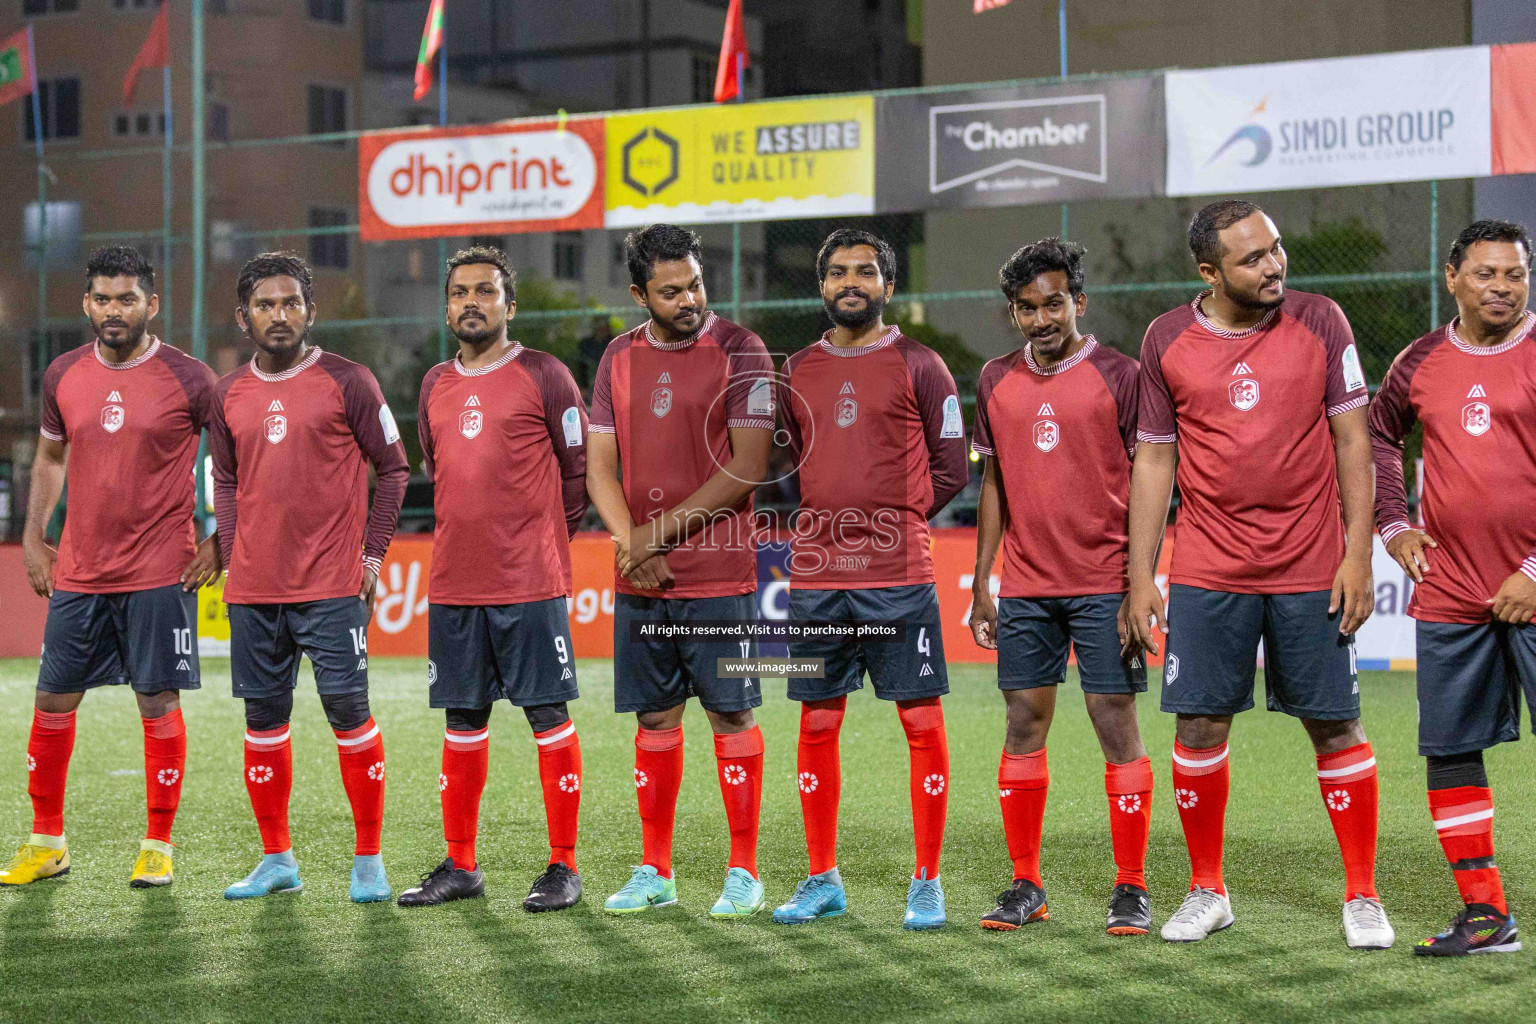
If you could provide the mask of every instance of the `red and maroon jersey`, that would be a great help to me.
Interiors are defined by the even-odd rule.
[[[729,428],[775,429],[771,362],[762,341],[753,333],[710,312],[694,335],[671,344],[656,341],[647,323],[610,341],[600,362],[594,382],[590,431],[617,434],[625,495],[632,519],[641,525],[682,502],[728,463],[732,456]],[[756,588],[756,553],[750,495],[728,513],[702,525],[665,556],[677,583],[664,594],[670,598],[697,598],[753,593]],[[615,587],[624,594],[655,596],[616,574]]]
[[[540,601],[571,594],[570,540],[585,510],[586,416],[583,401],[570,371],[556,357],[517,344],[482,369],[465,369],[457,357],[432,368],[422,383],[417,424],[429,476],[434,482],[435,531],[429,598],[434,604],[497,605]]]
[[[962,415],[954,380],[939,355],[891,327],[875,342],[859,347],[834,347],[826,337],[788,358],[779,387],[782,421],[799,466],[801,506],[792,528],[791,586],[809,589],[865,589],[932,583],[934,578],[928,522],[967,484],[968,472]]]
[[[298,364],[276,375],[260,371],[254,360],[217,381],[210,424],[210,447],[214,463],[215,511],[228,573],[224,599],[237,604],[295,603],[360,594],[364,563],[377,573],[396,526],[410,470],[395,421],[370,370],[349,360],[313,347]],[[377,472],[376,494],[369,509],[368,462]]]
[[[1426,531],[1440,545],[1428,554],[1432,570],[1414,590],[1408,614],[1426,621],[1476,624],[1491,620],[1491,600],[1507,577],[1519,569],[1536,580],[1536,365],[1536,344],[1531,338],[1536,315],[1527,310],[1523,324],[1503,343],[1487,347],[1470,345],[1456,336],[1456,321],[1417,340],[1397,357],[1371,405],[1370,428],[1377,473],[1376,522],[1384,542],[1410,527],[1402,464],[1402,441],[1417,421],[1424,425],[1421,510]]]
[[[1138,438],[1143,443],[1179,443],[1178,481],[1181,497],[1178,536],[1170,582],[1237,593],[1284,593],[1329,590],[1343,558],[1344,533],[1329,418],[1366,405],[1369,396],[1349,324],[1338,305],[1324,296],[1288,290],[1283,302],[1251,329],[1233,332],[1216,327],[1200,310],[1201,297],[1156,319],[1147,330],[1141,354]]]
[[[123,364],[107,363],[97,354],[94,341],[57,357],[47,368],[43,384],[42,436],[69,444],[66,518],[55,571],[55,587],[72,592],[111,594],[177,584],[194,551],[194,470],[201,430],[207,425],[215,377],[209,366],[154,338],[145,353]]]
[[[1000,596],[1039,598],[1115,593],[1125,590],[1130,473],[1136,440],[1139,367],[1134,359],[1101,345],[1090,335],[1077,353],[1051,367],[1038,366],[1029,345],[986,364],[978,381],[973,450],[996,459],[1003,507],[1004,538]]]

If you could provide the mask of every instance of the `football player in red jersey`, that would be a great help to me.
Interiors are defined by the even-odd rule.
[[[447,321],[460,343],[457,356],[430,369],[421,387],[417,428],[434,488],[435,530],[429,597],[429,681],[431,706],[446,709],[447,725],[439,784],[448,857],[399,898],[401,906],[424,906],[483,895],[484,881],[475,856],[479,804],[488,771],[489,722],[494,703],[505,698],[524,712],[535,738],[551,853],[523,905],[531,912],[567,909],[582,895],[575,854],[581,782],[581,751],[567,703],[578,696],[566,601],[572,592],[569,540],[585,511],[586,413],[571,371],[555,357],[512,340],[507,332],[516,308],[515,273],[501,250],[480,245],[458,252],[448,261]]]
[[[1444,931],[1415,945],[1415,954],[1438,956],[1517,951],[1522,947],[1494,859],[1492,798],[1482,756],[1485,748],[1518,739],[1520,694],[1536,709],[1536,521],[1536,397],[1530,386],[1536,378],[1536,315],[1527,309],[1532,251],[1529,233],[1517,223],[1484,220],[1464,228],[1450,248],[1444,275],[1459,312],[1451,322],[1412,343],[1396,358],[1370,408],[1370,426],[1377,470],[1376,522],[1389,552],[1417,584],[1407,611],[1416,619],[1419,753],[1427,758],[1428,799],[1432,820],[1465,906]],[[1417,422],[1423,425],[1422,529],[1410,525],[1403,469],[1403,441]]]
[[[999,684],[1007,700],[1007,732],[998,778],[1007,843],[1015,881],[981,921],[984,928],[1008,931],[1050,916],[1040,869],[1041,830],[1049,781],[1046,741],[1071,647],[1076,653],[1081,688],[1103,752],[1116,873],[1106,925],[1109,934],[1146,935],[1152,919],[1144,874],[1152,795],[1152,771],[1136,723],[1136,695],[1146,689],[1146,671],[1138,650],[1123,650],[1118,621],[1125,594],[1128,495],[1136,432],[1138,368],[1136,361],[1078,331],[1078,319],[1087,308],[1082,247],[1050,237],[1019,249],[999,271],[1010,317],[1027,344],[985,365],[978,382],[973,450],[986,458],[978,516],[978,546],[970,623],[978,645],[998,651]],[[989,580],[1000,546],[1004,553],[999,601],[994,603]],[[1038,514],[1046,510],[1071,508],[1069,515]]]
[[[1378,792],[1376,762],[1360,721],[1353,635],[1375,606],[1371,574],[1373,475],[1366,421],[1366,382],[1348,322],[1332,299],[1286,289],[1287,260],[1278,230],[1262,209],[1242,200],[1223,200],[1200,209],[1189,226],[1189,246],[1209,290],[1150,324],[1142,348],[1137,439],[1130,496],[1128,628],[1135,641],[1156,653],[1170,627],[1160,706],[1178,717],[1172,780],[1193,868],[1190,892],[1161,933],[1169,941],[1200,941],[1234,920],[1220,865],[1229,782],[1227,741],[1234,715],[1253,706],[1257,648],[1264,642],[1267,707],[1300,719],[1315,749],[1319,786],[1346,866],[1342,923],[1349,947],[1386,948],[1395,938],[1374,886]],[[1166,614],[1154,578],[1156,554],[1164,530],[1176,466],[1181,502]]]
[[[212,535],[195,548],[193,471],[201,431],[206,424],[215,377],[209,367],[147,333],[159,307],[152,268],[138,252],[123,245],[96,250],[87,264],[83,306],[96,338],[52,361],[44,376],[41,435],[33,471],[23,547],[29,582],[49,604],[27,761],[34,816],[31,836],[0,874],[0,885],[19,885],[70,871],[63,812],[67,771],[74,742],[76,712],[87,690],[102,685],[131,684],[143,722],[148,826],[130,879],[132,887],[165,886],[173,881],[171,832],[185,771],[186,738],[178,691],[199,688],[195,589],[216,578],[220,568],[218,540]],[[57,552],[46,543],[45,529],[65,482],[68,461],[67,518]]]
[[[254,872],[224,891],[229,900],[298,890],[302,885],[291,847],[288,814],[293,769],[289,725],[301,653],[310,659],[324,712],[336,736],[342,779],[353,813],[356,835],[350,892],[353,902],[378,902],[391,897],[380,852],[385,768],[383,740],[368,708],[367,627],[379,570],[401,508],[409,470],[398,427],[370,370],[308,343],[316,312],[309,265],[292,253],[264,253],[247,262],[237,281],[237,321],[256,346],[252,361],[218,380],[210,425],[218,530],[229,567],[224,596],[229,606],[233,692],[246,703],[245,778],[265,852]],[[378,473],[370,507],[368,464]]]

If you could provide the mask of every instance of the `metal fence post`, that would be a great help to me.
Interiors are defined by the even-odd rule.
[[[209,355],[204,320],[206,261],[206,183],[205,40],[204,3],[195,1],[191,6],[191,77],[192,109],[191,117],[192,167],[192,240],[193,274],[191,301],[191,349],[194,357],[206,361]],[[207,509],[207,482],[205,469],[208,449],[207,434],[205,430],[200,442],[195,478],[198,516],[202,517]],[[231,547],[232,552],[233,538],[225,538]]]
[[[1438,181],[1430,181],[1430,250],[1429,259],[1430,317],[1429,330],[1434,331],[1440,324],[1440,304],[1441,284],[1437,279],[1439,267],[1438,238]]]
[[[742,316],[742,245],[740,220],[732,223],[732,268],[731,272],[732,288],[732,320],[739,324]]]

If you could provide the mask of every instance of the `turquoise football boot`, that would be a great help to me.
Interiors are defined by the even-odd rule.
[[[391,897],[392,891],[387,879],[381,855],[355,855],[350,882],[350,900],[355,903],[367,903],[388,901]]]
[[[257,867],[246,877],[228,887],[224,893],[224,899],[233,900],[257,898],[273,893],[285,893],[298,891],[303,888],[295,859],[291,849],[281,853],[264,855]]]
[[[743,919],[751,917],[763,909],[766,904],[764,888],[761,882],[741,867],[731,867],[728,872],[721,895],[710,911],[710,917],[718,919]]]
[[[650,865],[642,865],[635,868],[629,881],[605,902],[604,909],[607,913],[620,914],[639,913],[650,909],[672,905],[677,902],[675,879],[660,877],[656,868]]]
[[[835,868],[827,872],[809,877],[798,884],[790,900],[776,909],[773,914],[774,922],[788,925],[808,923],[817,919],[837,917],[847,913],[846,894],[839,874]]]
[[[907,908],[902,926],[909,930],[928,930],[940,928],[946,923],[945,897],[938,876],[928,880],[925,867],[920,876],[912,879],[907,898]]]

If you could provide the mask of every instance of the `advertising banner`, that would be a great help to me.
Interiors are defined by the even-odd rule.
[[[824,99],[776,101],[628,113],[607,117],[606,227],[636,227],[654,222],[703,223],[872,213],[874,209],[874,100],[870,95]]]
[[[359,138],[359,201],[361,237],[363,241],[598,228],[603,226],[603,121],[596,118],[368,134]]]
[[[1017,86],[882,97],[877,100],[876,205],[881,212],[1051,203],[1074,200],[1149,196],[1161,192],[1164,179],[1163,100],[1160,77],[1150,76],[1083,83]]]
[[[1167,194],[1181,196],[1479,176],[1490,174],[1490,56],[1488,47],[1464,47],[1166,73]]]

